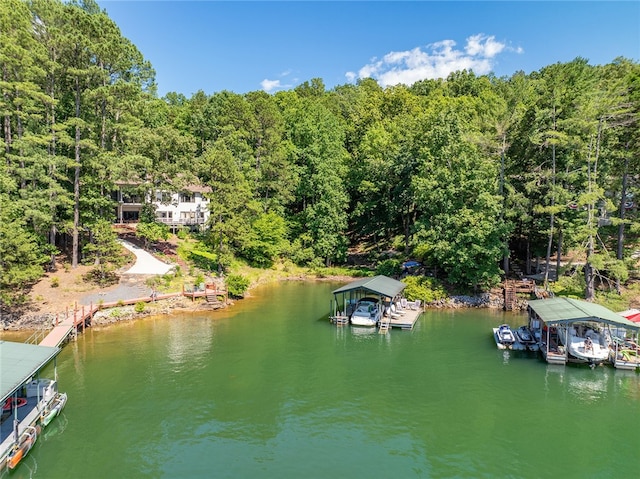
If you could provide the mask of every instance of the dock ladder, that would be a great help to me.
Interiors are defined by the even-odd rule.
[[[388,332],[390,325],[390,318],[386,317],[382,317],[379,323],[379,331],[378,329],[379,334],[385,334]]]
[[[513,283],[506,280],[503,286],[504,290],[503,289],[504,297],[504,310],[507,311],[513,310],[514,304],[516,300],[516,292]]]

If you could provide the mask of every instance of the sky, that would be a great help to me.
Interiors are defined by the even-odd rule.
[[[640,4],[637,0],[619,1],[436,1],[262,1],[96,0],[154,68],[159,97],[174,91],[189,97],[201,89],[208,95],[225,90],[241,94],[262,89],[270,93],[291,89],[314,78],[321,78],[328,89],[371,77],[384,87],[401,83],[408,85],[422,79],[445,78],[450,72],[466,69],[480,75],[492,73],[500,77],[523,71],[528,74],[558,62],[567,62],[581,56],[594,65],[608,64],[619,56],[640,62]]]

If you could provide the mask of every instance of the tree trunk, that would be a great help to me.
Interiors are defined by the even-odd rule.
[[[4,114],[3,128],[5,147],[5,151],[7,155],[10,153],[12,140],[11,135],[11,120],[10,113]],[[3,95],[5,104],[10,105],[9,95],[6,89],[2,89],[4,90]],[[8,83],[8,75],[6,65],[3,65],[3,81]],[[9,164],[8,156],[7,158],[7,164]]]
[[[526,244],[526,256],[525,271],[527,275],[531,275],[532,273],[532,269],[531,271],[532,265],[531,259],[530,242],[530,235],[527,235]]]
[[[592,266],[589,261],[590,256],[592,256],[594,248],[593,245],[593,236],[590,236],[588,241],[587,248],[587,258],[584,269],[585,279],[586,284],[585,291],[585,299],[588,301],[592,301],[595,295],[594,278],[594,271]]]
[[[620,222],[618,227],[617,242],[617,252],[616,256],[618,260],[623,260],[624,244],[624,222],[626,210],[625,204],[627,192],[628,170],[629,159],[625,157],[624,169],[622,177],[621,194],[619,214]]]
[[[76,161],[74,176],[74,201],[73,224],[72,251],[72,268],[76,268],[78,266],[79,254],[79,219],[80,215],[79,211],[80,207],[80,142],[81,136],[80,125],[76,123],[75,130],[75,163]],[[75,116],[78,121],[80,117],[80,89],[79,80],[76,76],[75,85],[76,89],[75,94]]]
[[[557,281],[558,280],[561,268],[561,262],[563,243],[563,234],[562,230],[558,229],[557,247],[556,268],[555,281]]]
[[[499,193],[502,198],[502,206],[500,216],[501,224],[504,220],[504,215],[505,205],[506,201],[504,193],[504,181],[505,159],[506,141],[506,137],[503,133],[502,140],[501,159],[500,172]],[[504,249],[503,264],[503,268],[505,279],[509,274],[509,268],[510,266],[509,261],[510,257],[509,240],[508,235],[505,239]]]
[[[547,248],[545,269],[544,276],[544,286],[548,291],[549,270],[550,266],[551,254],[551,250],[553,241],[554,229],[554,224],[555,216],[552,210],[550,217],[550,225],[548,243]],[[556,165],[555,145],[552,145],[552,188],[555,189]],[[555,191],[552,191],[551,202],[552,209],[555,205]],[[555,124],[554,127],[555,130]]]

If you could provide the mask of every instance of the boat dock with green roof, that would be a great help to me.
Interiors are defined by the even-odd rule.
[[[61,348],[5,341],[0,340],[0,404],[2,404],[2,415],[0,421],[0,473],[6,469],[13,469],[28,452],[34,444],[43,425],[43,418],[49,414],[51,406],[59,396],[57,389],[57,379],[39,379],[39,372],[59,354]]]
[[[380,332],[385,332],[391,327],[406,329],[412,329],[422,311],[422,304],[418,301],[408,301],[401,295],[407,284],[386,276],[379,275],[374,277],[361,278],[345,285],[333,291],[333,297],[330,320],[336,325],[348,325],[359,302],[368,299],[383,311],[377,325]]]
[[[633,370],[640,367],[638,341],[639,324],[633,322],[601,305],[580,300],[563,297],[552,298],[530,301],[528,306],[529,326],[538,339],[541,351],[546,361],[552,364],[565,364],[570,361],[575,362],[586,362],[593,366],[593,362],[580,356],[577,352],[571,350],[572,338],[583,339],[582,349],[594,349],[598,346],[593,344],[590,337],[601,336],[606,339],[608,354],[607,360],[617,368]]]

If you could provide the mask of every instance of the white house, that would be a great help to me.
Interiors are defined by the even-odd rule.
[[[153,193],[147,193],[144,198],[134,191],[139,191],[134,184],[117,184],[118,190],[111,195],[117,203],[116,210],[116,223],[138,223],[144,203],[149,203],[154,206],[157,221],[166,224],[173,229],[177,229],[183,226],[194,228],[202,228],[209,219],[209,201],[204,195],[208,188],[194,185],[186,187],[180,192],[157,190]]]

